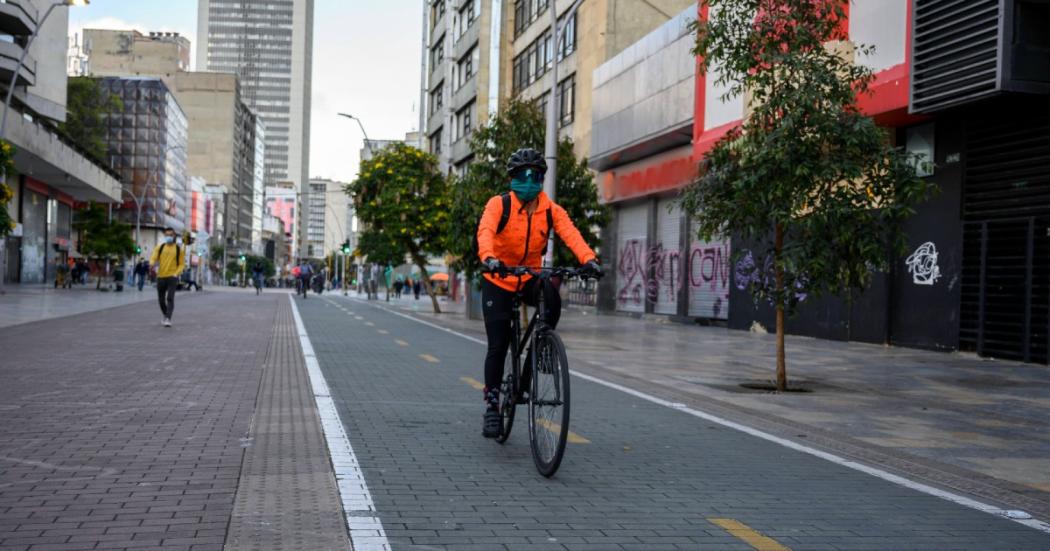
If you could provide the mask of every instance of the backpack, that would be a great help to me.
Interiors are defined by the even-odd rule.
[[[495,233],[497,235],[503,231],[509,221],[511,206],[511,201],[510,192],[501,194],[502,206],[502,211]],[[479,245],[477,236],[480,225],[481,219],[484,213],[481,214],[476,222],[474,231],[472,237],[472,247],[473,255],[476,259],[479,253]],[[546,209],[547,229],[547,236],[548,238],[553,228],[552,208]],[[546,256],[548,239],[545,243],[542,254]]]
[[[160,257],[163,253],[164,248],[168,243],[160,243],[158,250],[158,262],[160,261]],[[181,255],[181,251],[178,244],[175,244],[176,252],[176,261],[177,263],[180,255]]]

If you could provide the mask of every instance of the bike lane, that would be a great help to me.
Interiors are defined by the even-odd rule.
[[[362,301],[316,295],[296,302],[317,359],[363,474],[387,539],[394,549],[791,549],[1045,549],[1050,547],[1050,534],[900,486],[575,376],[572,387],[572,438],[558,474],[550,481],[535,473],[529,448],[526,417],[520,411],[510,440],[503,447],[480,436],[483,345],[397,315]]]

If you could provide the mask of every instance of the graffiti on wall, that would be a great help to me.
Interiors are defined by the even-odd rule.
[[[679,247],[657,243],[646,247],[645,239],[625,239],[618,252],[617,277],[617,303],[620,308],[640,307],[646,303],[676,303],[683,284],[688,286],[690,306],[690,315],[726,319],[728,312],[730,265],[730,251],[728,242],[703,243],[699,242],[691,244],[688,256],[684,259]],[[698,304],[704,305],[699,311],[691,306]]]
[[[940,270],[938,264],[938,253],[934,242],[926,242],[919,246],[905,261],[909,273],[913,273],[913,283],[920,285],[933,285],[941,276]]]
[[[690,286],[690,315],[723,319],[728,319],[728,313],[731,257],[729,242],[696,242],[691,244],[688,282]]]

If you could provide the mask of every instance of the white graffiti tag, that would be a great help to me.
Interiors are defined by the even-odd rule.
[[[926,242],[919,246],[917,250],[906,259],[906,263],[909,272],[913,274],[913,283],[920,285],[933,285],[941,276],[940,270],[938,264],[938,254],[934,242]]]

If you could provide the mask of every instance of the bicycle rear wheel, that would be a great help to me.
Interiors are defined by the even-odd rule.
[[[517,375],[514,368],[514,359],[516,356],[513,344],[511,350],[509,350],[505,361],[504,378],[500,390],[500,400],[499,409],[501,421],[500,434],[496,439],[498,443],[502,444],[506,442],[510,435],[514,419],[516,407]]]
[[[544,476],[549,478],[556,472],[562,460],[569,430],[570,398],[570,384],[567,358],[564,345],[559,336],[553,331],[546,331],[534,340],[534,361],[529,408],[530,445],[537,470]]]

